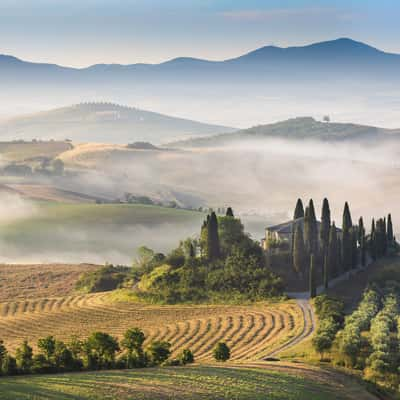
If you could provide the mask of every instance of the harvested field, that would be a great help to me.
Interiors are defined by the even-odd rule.
[[[91,270],[95,270],[101,267],[91,264],[34,264],[28,265],[6,264],[0,264],[0,302],[5,302],[10,300],[29,299],[33,299],[57,296],[65,296],[71,294],[74,290],[75,284],[81,273]]]
[[[14,350],[25,338],[34,345],[41,336],[52,335],[67,341],[71,336],[76,335],[83,338],[95,330],[108,332],[120,338],[127,329],[137,326],[143,329],[147,338],[146,343],[155,340],[165,340],[171,342],[174,355],[185,348],[190,348],[198,361],[207,361],[212,359],[212,350],[218,341],[225,341],[231,347],[233,361],[260,360],[267,356],[272,350],[295,336],[300,335],[304,325],[301,309],[294,303],[259,304],[250,306],[213,305],[203,306],[152,306],[129,302],[112,302],[108,293],[100,293],[85,295],[76,295],[54,298],[49,297],[38,299],[4,302],[0,304],[0,331],[5,344],[10,350]]]

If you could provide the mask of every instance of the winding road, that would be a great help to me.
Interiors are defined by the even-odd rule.
[[[313,334],[316,328],[314,311],[312,307],[308,298],[308,293],[307,292],[303,293],[299,293],[290,295],[295,298],[298,305],[301,309],[304,323],[303,328],[300,334],[294,337],[288,341],[284,343],[266,355],[264,359],[275,357],[280,353],[293,347],[309,337]]]

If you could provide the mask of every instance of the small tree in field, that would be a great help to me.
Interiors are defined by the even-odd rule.
[[[193,363],[194,361],[194,356],[190,349],[184,349],[178,358],[183,365]]]
[[[230,359],[230,350],[228,346],[223,342],[219,342],[215,348],[213,353],[216,361],[220,361],[224,362]]]
[[[157,365],[161,364],[168,359],[171,353],[171,347],[170,343],[163,341],[157,341],[150,343],[150,344],[147,349],[147,352],[149,357],[153,364]]]

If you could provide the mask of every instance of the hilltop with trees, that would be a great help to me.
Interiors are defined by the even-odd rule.
[[[137,282],[138,294],[144,298],[159,302],[174,303],[185,301],[196,302],[217,299],[224,299],[230,301],[237,299],[247,299],[256,300],[281,295],[283,288],[283,282],[267,268],[264,253],[259,244],[251,239],[244,231],[244,227],[239,218],[235,217],[232,209],[228,208],[225,216],[217,216],[216,212],[211,212],[206,218],[201,226],[199,239],[188,238],[180,243],[178,247],[166,255],[157,253],[147,248],[146,254],[134,267],[134,274]]]

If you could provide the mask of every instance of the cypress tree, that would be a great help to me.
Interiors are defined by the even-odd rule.
[[[364,226],[363,219],[362,217],[359,218],[358,229],[358,242],[360,245],[361,247],[361,243],[363,235],[365,235],[365,230]]]
[[[365,267],[366,265],[366,244],[365,231],[361,237],[360,247],[361,255],[361,263],[362,267]]]
[[[303,230],[300,224],[297,224],[295,228],[294,240],[293,251],[293,267],[296,272],[302,277],[305,267],[306,256],[306,252],[303,235]]]
[[[386,255],[387,253],[388,241],[387,234],[386,217],[383,220],[382,230],[382,234],[383,250],[383,255]]]
[[[305,216],[303,204],[301,199],[299,198],[297,201],[294,213],[294,215],[293,219],[295,220],[299,218],[303,218]]]
[[[233,211],[231,207],[228,207],[226,212],[226,216],[229,217],[234,217],[234,215]]]
[[[338,241],[335,223],[333,222],[330,229],[329,239],[329,243],[327,255],[327,267],[328,279],[331,277],[337,277],[339,274],[339,264],[338,260],[339,256],[339,250],[340,246],[338,246]]]
[[[317,291],[316,284],[315,267],[314,254],[311,254],[310,259],[309,279],[309,284],[310,298],[315,298],[317,293],[315,292]]]
[[[306,248],[309,254],[314,253],[316,254],[318,250],[318,234],[317,223],[314,206],[312,198],[311,199],[305,213],[304,226],[304,236]]]
[[[325,257],[329,243],[329,239],[331,220],[331,216],[329,204],[328,199],[324,198],[323,202],[321,218],[320,237],[321,244],[322,248],[322,253],[325,259]]]
[[[328,260],[328,256],[329,255],[325,254],[324,261],[324,268],[323,272],[324,288],[327,289],[328,289],[329,285],[329,269]]]
[[[219,258],[220,254],[220,247],[218,229],[218,221],[215,212],[212,212],[209,221],[207,225],[208,230],[207,235],[207,258],[211,261]]]
[[[358,248],[357,244],[358,238],[358,227],[354,226],[351,230],[352,251],[352,269],[353,269],[357,268],[358,264]]]
[[[348,271],[352,268],[353,260],[353,248],[352,225],[352,220],[348,204],[346,201],[343,214],[342,235],[342,251],[343,267],[344,271]]]
[[[392,220],[391,218],[391,214],[389,212],[387,220],[387,237],[388,243],[392,244],[394,240]]]
[[[375,222],[374,217],[372,220],[370,238],[369,245],[371,256],[374,261],[377,259],[377,250],[376,235]]]

